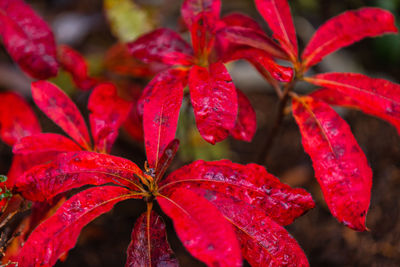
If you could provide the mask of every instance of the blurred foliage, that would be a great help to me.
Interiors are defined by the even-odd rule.
[[[142,34],[151,30],[155,27],[155,23],[153,18],[150,14],[149,10],[142,8],[130,0],[104,0],[104,9],[110,25],[112,33],[122,42],[127,42],[131,41],[135,39]]]
[[[189,103],[189,99],[185,97],[181,110],[178,124],[177,137],[180,141],[179,154],[179,158],[184,162],[190,162],[201,159],[207,161],[219,160],[223,159],[227,159],[231,158],[231,151],[229,146],[229,142],[226,140],[215,145],[212,145],[206,142],[201,136],[195,124],[194,114]]]

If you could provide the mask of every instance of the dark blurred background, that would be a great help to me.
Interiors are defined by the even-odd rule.
[[[312,266],[400,266],[400,139],[395,129],[387,123],[356,111],[338,109],[339,113],[348,121],[360,145],[366,154],[374,173],[371,205],[367,219],[370,232],[358,233],[340,224],[330,215],[318,185],[313,176],[311,161],[303,151],[297,126],[289,115],[285,119],[267,160],[266,169],[290,185],[306,188],[313,196],[317,204],[315,208],[289,226],[288,230],[298,241],[304,250]],[[101,0],[33,0],[28,2],[51,26],[59,43],[69,44],[83,54],[89,61],[91,74],[104,75],[103,59],[106,52],[118,39],[132,38],[142,31],[149,30],[160,25],[178,30],[182,28],[179,22],[180,0],[135,0],[136,5],[150,17],[150,22],[138,19],[132,21],[132,33],[120,35],[111,29]],[[250,65],[244,62],[237,62],[228,66],[236,85],[248,95],[257,113],[258,130],[252,143],[244,143],[230,139],[213,147],[202,140],[193,125],[192,114],[181,111],[182,120],[178,134],[182,139],[180,155],[173,165],[173,169],[198,158],[209,160],[228,158],[240,163],[247,163],[256,161],[274,120],[277,98],[267,84]],[[71,250],[66,261],[56,266],[123,266],[125,262],[125,251],[130,239],[130,233],[136,219],[146,208],[142,201],[127,201],[116,206],[113,211],[96,220],[84,229],[75,248]],[[391,35],[378,38],[364,40],[329,56],[312,71],[322,72],[333,71],[348,72],[357,72],[400,83],[400,35]],[[304,46],[318,26],[328,19],[348,9],[355,9],[365,6],[377,6],[390,10],[397,18],[397,25],[400,26],[400,0],[294,0],[290,2],[294,18],[300,47]],[[0,90],[16,90],[30,100],[30,81],[12,62],[4,50],[0,47]],[[143,167],[144,157],[143,146],[123,132],[114,147],[113,154],[127,157]],[[235,11],[246,13],[259,21],[268,32],[268,27],[256,10],[253,0],[223,0],[223,14]],[[54,81],[69,93],[84,112],[89,93],[77,91],[67,75],[61,73]],[[164,216],[168,225],[168,237],[183,266],[204,266],[185,252],[173,231],[170,220]],[[0,173],[6,173],[11,161],[11,149],[0,142]],[[40,118],[44,131],[61,132],[55,125],[36,109],[36,113]],[[301,94],[310,91],[314,87],[301,84],[297,89]],[[127,78],[130,82],[145,85],[147,81],[139,78]],[[115,0],[113,4],[118,5],[125,1]]]

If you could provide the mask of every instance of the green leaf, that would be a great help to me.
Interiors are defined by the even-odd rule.
[[[7,176],[5,175],[0,175],[0,182],[5,182],[7,180]]]
[[[150,31],[154,29],[155,25],[153,20],[148,11],[142,8],[130,0],[103,0],[104,7],[106,15],[109,21],[112,33],[122,42],[127,42],[132,41],[142,34]]]

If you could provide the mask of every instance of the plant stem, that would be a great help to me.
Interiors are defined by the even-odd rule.
[[[282,122],[284,117],[284,111],[287,103],[289,99],[289,94],[293,88],[296,82],[296,78],[294,80],[287,84],[284,88],[282,95],[277,94],[279,98],[280,98],[278,106],[277,115],[276,115],[274,124],[269,134],[258,158],[257,163],[262,165],[266,163],[268,155],[268,154],[277,135]]]

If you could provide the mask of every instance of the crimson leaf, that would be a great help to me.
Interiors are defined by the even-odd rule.
[[[23,98],[15,93],[8,92],[6,93],[0,93],[0,100],[1,103],[0,108],[0,136],[3,142],[4,142],[11,146],[15,144],[19,140],[24,137],[27,136],[40,133],[41,131],[40,125],[33,111]]]
[[[95,87],[89,98],[88,107],[90,113],[89,117],[94,143],[94,147],[101,152],[107,152],[109,153],[114,142],[118,135],[118,130],[125,120],[131,108],[131,103],[118,96],[117,88],[112,83],[102,83]]]
[[[298,53],[298,49],[295,29],[293,23],[289,5],[287,0],[256,0],[255,2],[258,10],[268,24],[271,29],[273,33],[273,37],[278,40],[284,49],[290,56],[293,61],[297,60]]]
[[[167,145],[175,138],[179,114],[183,96],[183,90],[187,82],[187,71],[176,69],[169,69],[159,74],[149,83],[145,89],[143,99],[144,106],[143,121],[144,132],[147,157],[150,167],[157,168],[157,163]]]
[[[321,187],[325,199],[332,214],[341,222],[353,229],[360,231],[366,230],[365,223],[367,211],[370,203],[370,199],[372,182],[372,172],[363,153],[352,134],[349,126],[336,112],[325,103],[306,96],[299,98],[293,100],[293,114],[300,129],[302,136],[303,147],[312,159],[316,177]]]
[[[165,191],[163,195],[158,196],[157,199],[163,211],[173,220],[175,229],[184,246],[192,255],[210,266],[233,267],[242,265],[240,249],[236,236],[232,227],[225,219],[215,206],[202,197],[191,191],[180,188],[174,190]]]
[[[166,227],[161,217],[153,211],[149,214],[146,212],[139,217],[132,232],[131,241],[127,250],[127,258],[126,267],[141,267],[145,266],[152,267],[160,266],[177,267],[179,266],[178,261],[175,257],[168,243],[166,235]]]
[[[349,73],[326,73],[324,74],[320,74],[310,78],[305,78],[305,80],[311,83],[325,87],[332,91],[334,98],[324,99],[330,103],[358,108],[365,112],[386,120],[394,125],[400,134],[400,96],[398,92],[400,91],[400,85],[383,79],[375,79],[361,74]]]
[[[235,87],[229,74],[225,67],[222,63],[214,63],[207,68],[199,66],[193,66],[189,75],[189,86],[192,104],[195,116],[197,126],[202,137],[209,143],[214,144],[223,140],[228,136],[230,131],[234,128],[236,119],[238,112],[238,101]]]
[[[169,65],[191,65],[193,60],[193,51],[189,44],[181,38],[179,34],[169,29],[161,28],[140,37],[134,41],[127,44],[130,53],[133,56],[140,59],[146,63],[157,62],[163,63]]]
[[[44,201],[50,199],[63,192],[86,185],[101,185],[111,183],[125,186],[135,190],[139,188],[137,176],[143,176],[143,173],[135,164],[128,160],[113,156],[93,152],[81,151],[79,152],[72,152],[61,154],[52,162],[37,166],[24,173],[18,180],[16,184],[17,190],[27,199],[35,201]]]
[[[23,246],[17,258],[18,266],[24,267],[33,266],[53,266],[61,255],[74,247],[78,237],[83,227],[96,218],[104,213],[108,212],[116,203],[129,198],[134,198],[130,190],[121,187],[111,186],[103,186],[89,189],[77,194],[64,203],[56,212],[53,216],[41,223],[32,233]]]
[[[31,76],[38,79],[46,79],[57,75],[58,69],[58,64],[56,58],[56,46],[53,34],[51,30],[44,20],[37,15],[30,7],[21,0],[0,0],[0,31],[5,47],[12,58],[17,62],[21,69]]]
[[[160,185],[160,193],[172,187],[182,186],[179,184],[205,189],[212,193],[214,191],[227,194],[250,205],[252,205],[268,213],[271,218],[283,226],[292,223],[294,219],[301,215],[308,210],[314,207],[314,203],[310,194],[302,189],[294,189],[282,183],[278,179],[267,172],[264,167],[255,164],[241,165],[225,160],[210,162],[199,160],[183,167],[171,173]]]
[[[33,99],[38,107],[73,139],[84,148],[89,149],[90,139],[86,124],[79,110],[69,97],[59,88],[55,85],[46,81],[36,81],[38,82],[33,82],[31,87]]]
[[[370,7],[352,11],[347,11],[329,20],[317,30],[306,47],[302,55],[304,69],[307,69],[321,61],[325,56],[343,47],[347,46],[364,38],[378,36],[387,33],[397,33],[398,31],[394,23],[395,21],[394,16],[389,12],[382,9]]]

